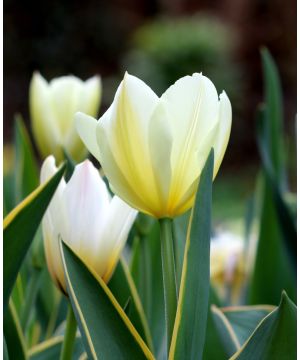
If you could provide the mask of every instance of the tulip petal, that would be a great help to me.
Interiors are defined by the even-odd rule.
[[[76,125],[74,119],[74,115],[76,111],[84,112],[88,116],[92,117],[96,117],[99,109],[100,104],[101,92],[101,82],[99,76],[95,76],[80,84],[79,95],[77,101],[77,103],[74,107],[73,118],[65,138],[66,149],[67,148],[69,152],[75,160],[81,160],[86,154],[86,149],[76,130]]]
[[[68,244],[85,259],[89,260],[94,253],[96,244],[95,233],[95,227],[101,227],[110,199],[108,191],[104,182],[101,178],[99,173],[89,160],[87,160],[76,166],[72,176],[63,194],[62,201],[65,205],[66,209],[66,217],[68,221],[62,230],[62,238],[68,243],[68,239],[72,239],[72,242]],[[98,217],[98,222],[96,222],[95,213]]]
[[[224,156],[229,140],[231,128],[232,118],[232,113],[231,104],[224,90],[220,96],[219,107],[219,118],[218,127],[214,144],[215,159],[214,172],[214,178],[218,171]]]
[[[98,245],[96,252],[99,256],[95,257],[94,267],[96,271],[103,279],[107,283],[111,276],[119,258],[122,250],[125,244],[130,230],[138,212],[129,206],[122,200],[118,197],[114,196],[110,203],[105,221],[105,225],[98,233],[97,241]]]
[[[57,126],[53,112],[49,103],[49,86],[46,80],[37,72],[35,72],[30,84],[29,97],[30,112],[32,124],[32,128],[37,146],[44,157],[50,154],[54,154],[56,157],[60,157],[59,150],[60,152],[59,146],[61,139],[61,135]]]
[[[146,213],[151,215],[151,210],[148,206],[139,195],[137,192],[138,188],[134,187],[134,183],[129,183],[123,174],[116,161],[113,153],[110,147],[108,141],[108,137],[105,128],[101,126],[101,124],[99,121],[96,134],[98,143],[101,150],[100,155],[100,162],[108,179],[113,179],[113,183],[110,183],[110,187],[115,194],[119,196],[130,205],[135,208]]]
[[[172,175],[171,161],[172,143],[172,135],[169,117],[164,101],[160,101],[151,118],[149,129],[149,147],[153,170],[153,173],[155,177],[157,191],[159,195],[160,203],[160,213],[152,214],[158,217],[167,214],[167,210],[166,206],[168,203],[169,194]]]
[[[216,123],[218,119],[218,94],[212,82],[206,77],[196,73],[191,76],[186,76],[175,82],[175,84],[168,88],[161,98],[167,102],[172,122],[174,134],[174,146],[172,159],[173,165],[177,164],[180,154],[190,151],[200,146],[203,140]]]
[[[45,248],[46,259],[51,276],[57,284],[60,289],[65,289],[64,275],[62,262],[59,254],[59,240],[61,225],[65,218],[61,202],[61,198],[66,186],[65,179],[64,181],[63,177],[58,187],[42,220],[42,226]],[[57,170],[54,157],[52,156],[48,156],[43,163],[41,170],[41,183],[46,182]]]
[[[215,129],[218,118],[218,97],[217,92],[212,82],[206,77],[199,74],[195,74],[192,76],[187,76],[180,79],[173,85],[161,96],[166,101],[172,122],[171,124],[173,132],[173,144],[171,161],[173,174],[171,188],[169,204],[169,208],[174,210],[176,207],[180,206],[181,198],[199,176],[204,162],[199,163],[199,153],[208,153],[212,146],[212,142],[207,141],[208,137],[212,141],[212,129]]]
[[[136,198],[137,194],[133,194],[133,189],[138,189],[141,199],[136,206],[138,208],[145,212],[154,213],[159,205],[159,200],[149,152],[148,141],[148,131],[150,119],[153,112],[158,101],[157,97],[149,87],[140,80],[127,74],[118,89],[113,104],[102,117],[99,121],[97,129],[97,135],[98,145],[100,149],[100,162],[103,167],[105,173],[113,187],[119,194],[120,180],[111,176],[113,170],[116,174],[116,168],[130,186],[126,192],[126,195],[122,194],[122,198],[130,203],[135,203],[129,198]],[[114,162],[117,166],[111,165],[104,153],[113,152]],[[141,204],[143,203],[148,205],[145,207]]]
[[[81,112],[77,112],[74,119],[77,132],[90,153],[98,160],[100,159],[99,148],[98,146],[96,134],[97,120],[90,116],[82,113]]]

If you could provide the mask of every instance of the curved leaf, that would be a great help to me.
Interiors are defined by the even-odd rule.
[[[279,306],[263,319],[252,334],[244,344],[240,350],[232,356],[232,360],[236,359],[243,360],[261,359],[268,360],[281,360],[286,359],[293,360],[297,358],[297,310],[295,305],[288,297],[285,292],[283,292]]]
[[[251,306],[241,306],[222,308],[217,308],[216,306],[212,305],[211,309],[218,332],[228,356],[232,356],[236,351],[240,349],[242,345],[249,337],[261,320],[271,312],[276,307],[267,305]]]
[[[209,296],[210,276],[209,272],[210,264],[211,211],[213,166],[214,160],[213,148],[209,155],[201,174],[197,193],[190,220],[185,249],[178,304],[171,345],[170,350],[169,358],[181,360],[186,359],[190,360],[202,357],[206,333]]]
[[[61,251],[63,260],[68,292],[77,321],[88,356],[92,359],[97,359],[101,358],[108,359],[154,359],[152,354],[142,339],[133,326],[107,286],[92,270],[88,269],[85,265],[65,243],[62,243]]]
[[[64,172],[64,166],[62,166],[52,178],[44,184],[40,186],[28,196],[15,208],[6,216],[3,223],[4,227],[3,236],[3,260],[4,258],[3,275],[4,284],[3,289],[3,297],[4,309],[6,309],[9,297],[17,276],[19,270],[43,216]]]

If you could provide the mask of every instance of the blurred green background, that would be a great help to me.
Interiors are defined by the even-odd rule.
[[[221,170],[215,182],[214,193],[214,220],[217,224],[224,221],[240,233],[247,200],[254,187],[259,161],[255,138],[255,122],[254,115],[256,107],[263,97],[262,73],[259,49],[264,45],[268,47],[278,66],[283,86],[285,119],[284,126],[287,140],[286,145],[290,188],[296,190],[295,171],[296,156],[295,151],[296,73],[296,0],[288,0],[283,4],[278,0],[218,0],[214,1],[178,0],[150,0],[104,1],[92,0],[84,3],[78,0],[37,2],[33,1],[4,0],[4,142],[9,143],[12,138],[14,113],[22,113],[29,128],[28,101],[28,86],[33,71],[38,70],[49,80],[54,77],[71,73],[84,79],[97,73],[103,77],[103,97],[100,114],[104,112],[111,102],[117,86],[126,70],[144,80],[160,94],[179,77],[196,72],[201,72],[211,78],[220,93],[225,88],[233,104],[233,124],[231,138]]]

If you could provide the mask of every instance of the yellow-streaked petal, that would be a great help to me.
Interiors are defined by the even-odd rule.
[[[95,119],[91,116],[84,114],[80,112],[77,112],[74,119],[77,132],[90,153],[98,160],[100,159],[99,147],[98,146],[96,134],[97,120]]]
[[[115,183],[120,181],[114,177],[111,177],[110,172],[107,168],[108,161],[104,161],[104,147],[109,148],[113,154],[115,161],[120,172],[133,189],[137,189],[143,203],[148,204],[144,211],[147,212],[147,207],[151,209],[150,214],[159,207],[159,196],[158,196],[149,152],[148,141],[148,130],[150,118],[158,101],[158,99],[151,89],[140,80],[127,74],[118,89],[112,105],[99,121],[98,129],[103,128],[104,132],[97,138],[101,156],[100,161],[107,176],[114,189],[118,187]],[[142,205],[137,203],[136,207]],[[126,196],[122,194],[124,200]],[[105,132],[105,138],[102,136]],[[141,111],[146,108],[146,111]]]
[[[172,176],[171,160],[172,144],[172,130],[170,124],[170,119],[164,102],[162,99],[155,109],[151,118],[149,128],[149,147],[152,164],[153,172],[155,179],[157,191],[159,195],[160,204],[159,205],[159,212],[154,214],[156,217],[165,216],[168,211],[167,207]]]
[[[113,183],[110,183],[110,186],[113,192],[120,197],[130,205],[135,208],[141,211],[151,215],[151,210],[148,206],[139,195],[138,192],[139,189],[134,186],[134,183],[129,183],[123,174],[116,161],[113,153],[108,142],[107,136],[105,128],[102,127],[100,121],[98,124],[96,133],[97,137],[97,141],[101,150],[100,162],[105,172],[106,177],[109,179],[113,179]]]
[[[161,97],[167,102],[170,115],[172,120],[173,140],[172,156],[171,159],[173,175],[168,208],[175,209],[179,204],[180,198],[189,188],[199,176],[201,169],[201,165],[198,161],[197,155],[202,148],[207,146],[207,138],[216,125],[218,118],[218,96],[215,88],[212,82],[206,77],[199,74],[195,74],[192,76],[187,76],[180,79],[165,92]]]

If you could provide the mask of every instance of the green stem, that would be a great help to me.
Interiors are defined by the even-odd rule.
[[[177,305],[177,295],[176,276],[175,263],[173,243],[172,234],[172,220],[167,218],[159,220],[160,225],[161,247],[162,264],[163,276],[164,294],[165,308],[166,319],[167,341],[168,351],[170,347],[176,313]]]
[[[40,278],[41,272],[39,269],[33,268],[33,270],[28,286],[26,290],[25,304],[22,313],[21,320],[21,324],[24,331],[26,331],[27,326],[30,318],[31,311],[35,302],[36,298],[39,288]]]
[[[76,321],[71,304],[69,304],[68,309],[64,339],[60,356],[60,360],[70,360],[72,359],[73,347],[75,339],[76,333],[77,324]]]

